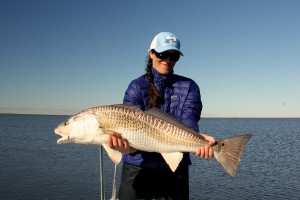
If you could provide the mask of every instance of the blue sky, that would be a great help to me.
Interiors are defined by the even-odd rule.
[[[145,70],[145,61],[152,38],[161,31],[173,32],[181,41],[184,57],[175,65],[175,73],[192,78],[201,88],[203,106],[202,117],[300,117],[300,0],[241,0],[149,1],[55,0],[0,0],[0,112],[48,114],[74,114],[81,110],[94,106],[121,103],[126,89],[131,80],[143,74]]]

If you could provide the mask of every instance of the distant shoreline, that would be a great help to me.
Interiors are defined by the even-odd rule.
[[[30,114],[16,113],[0,113],[0,115],[27,115],[42,116],[71,116],[73,115],[63,114]]]
[[[201,119],[300,119],[300,117],[201,117]],[[0,113],[0,115],[24,115],[41,116],[72,116],[74,115],[68,114],[31,114],[15,113]]]

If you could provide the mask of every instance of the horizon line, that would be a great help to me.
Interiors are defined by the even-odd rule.
[[[300,118],[300,116],[298,117],[286,117],[278,116],[274,117],[266,116],[268,117],[256,116],[252,117],[248,116],[225,116],[201,116],[201,118],[221,118],[228,119],[226,118],[231,119],[238,118],[242,118],[246,119],[253,118],[260,119],[258,118],[265,119],[272,119],[270,118],[277,119],[285,119],[283,118],[290,119],[296,119]],[[38,113],[23,113],[5,112],[0,112],[0,115],[31,115],[48,116],[73,116],[77,114],[56,114]]]

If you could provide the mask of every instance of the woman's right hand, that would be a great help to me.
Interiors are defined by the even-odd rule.
[[[123,138],[120,134],[114,133],[113,135],[109,136],[106,142],[109,147],[118,151],[122,153],[123,153],[127,154],[136,152],[137,150],[129,146],[129,143],[127,139]]]
[[[200,147],[196,149],[196,156],[200,157],[201,158],[211,159],[213,156],[213,152],[212,148],[213,144],[215,144],[216,141],[215,140],[213,137],[205,134],[201,134],[200,132],[200,134],[204,139],[208,141],[208,144]]]

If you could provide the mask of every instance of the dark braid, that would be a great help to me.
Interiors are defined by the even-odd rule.
[[[146,75],[148,80],[148,84],[149,100],[149,108],[156,107],[160,104],[163,104],[164,100],[164,96],[161,94],[159,92],[156,88],[153,82],[153,80],[152,67],[153,63],[151,58],[149,56],[146,67]]]

